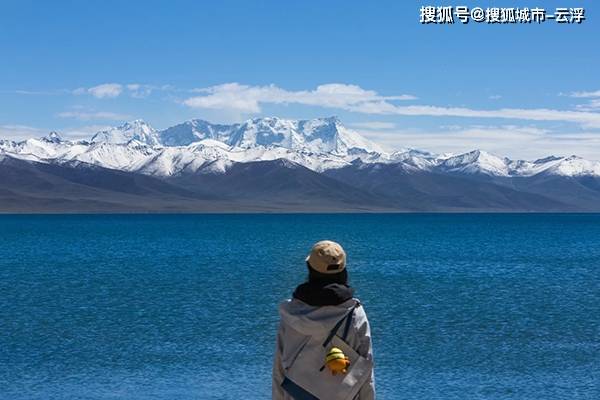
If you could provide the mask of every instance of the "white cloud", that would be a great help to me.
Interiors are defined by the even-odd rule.
[[[600,113],[549,109],[531,109],[507,108],[492,110],[473,109],[464,107],[445,107],[426,105],[401,106],[393,103],[393,101],[414,99],[414,96],[407,95],[391,96],[383,96],[371,90],[366,90],[356,85],[336,84],[326,84],[309,91],[289,91],[273,85],[265,86],[250,86],[237,83],[229,83],[195,90],[205,95],[191,97],[183,101],[185,105],[196,108],[213,109],[227,109],[249,114],[261,113],[261,104],[299,104],[341,109],[352,112],[377,115],[421,116],[442,117],[489,118],[540,121],[556,121],[577,123],[586,128],[600,128]]]
[[[127,94],[133,98],[139,99],[148,97],[154,91],[173,91],[177,89],[170,85],[164,85],[160,86],[136,83],[123,84],[117,83],[105,83],[89,88],[81,87],[71,91],[72,94],[79,95],[89,94],[99,99],[108,98],[115,98],[123,94]]]
[[[116,97],[120,95],[122,91],[122,85],[114,83],[109,83],[107,84],[102,84],[88,89],[89,93],[98,98],[112,98]]]
[[[600,110],[600,98],[594,98],[590,100],[587,103],[583,104],[576,105],[577,110],[582,111],[596,111]]]
[[[589,98],[600,97],[600,90],[596,90],[598,91],[587,91],[571,92],[568,96],[576,98]]]
[[[134,84],[127,84],[126,87],[131,97],[140,99],[148,97],[152,92],[153,90],[160,89],[152,85],[142,84],[132,83]]]
[[[588,102],[588,107],[595,109],[600,109],[600,99],[592,99],[594,100],[590,100],[589,104]]]
[[[65,89],[47,90],[26,90],[19,89],[15,90],[4,90],[0,91],[0,93],[4,93],[21,95],[34,96],[48,96],[66,94],[70,93],[70,91]]]
[[[591,112],[600,110],[600,90],[595,91],[587,91],[573,92],[565,95],[567,96],[575,98],[590,99],[584,104],[579,104],[575,106],[578,111]],[[564,95],[566,94],[561,94],[559,95]],[[597,127],[596,125],[592,127]]]
[[[107,112],[83,111],[66,111],[57,114],[58,117],[63,118],[72,118],[86,121],[89,120],[110,120],[117,121],[131,119],[130,115],[111,112]]]
[[[77,95],[86,94],[90,94],[95,97],[100,99],[105,98],[113,98],[117,97],[121,94],[123,90],[123,85],[116,83],[105,83],[93,87],[87,88],[79,88],[74,90],[73,94]]]
[[[482,110],[459,107],[443,107],[423,105],[424,106],[397,106],[389,103],[379,104],[372,103],[363,105],[356,107],[352,107],[353,111],[373,114],[390,115],[417,116],[454,117],[479,118],[488,118],[511,119],[537,121],[557,121],[577,123],[586,128],[600,128],[600,113],[576,111],[570,111],[551,109],[529,109],[507,108],[492,110]]]
[[[261,104],[298,104],[345,109],[367,102],[371,102],[391,100],[413,100],[414,96],[406,95],[383,97],[372,91],[363,89],[358,86],[334,83],[321,85],[313,90],[289,91],[273,85],[263,86],[250,86],[237,83],[228,83],[214,86],[206,88],[197,89],[193,91],[205,95],[192,97],[182,101],[186,105],[194,108],[217,109],[230,109],[244,113],[253,114],[261,112]]]
[[[47,133],[45,130],[38,128],[25,125],[0,125],[0,140],[4,139],[9,140],[21,140],[33,137],[39,137],[43,136]]]
[[[500,95],[491,95],[490,94],[489,99],[493,100],[497,100],[502,98],[502,96]]]
[[[375,121],[371,121],[369,122],[360,122],[349,124],[350,127],[360,129],[385,130],[387,130],[396,128],[396,124],[395,123],[387,122]]]

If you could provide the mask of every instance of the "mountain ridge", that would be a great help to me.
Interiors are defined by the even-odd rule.
[[[20,141],[0,140],[0,175],[7,178],[0,185],[0,211],[43,211],[46,204],[48,211],[138,211],[142,212],[215,211],[452,211],[534,212],[553,211],[579,212],[600,211],[600,163],[572,155],[567,157],[550,156],[531,161],[510,159],[479,150],[458,154],[438,154],[410,148],[388,153],[356,132],[346,128],[336,116],[309,120],[289,120],[273,117],[251,119],[239,124],[214,124],[200,119],[190,120],[160,131],[140,119],[98,132],[88,140],[69,141],[54,131],[43,137]],[[138,192],[124,193],[127,184],[141,188]]]
[[[434,170],[445,173],[483,174],[493,176],[532,176],[543,172],[555,175],[572,176],[600,176],[600,162],[587,160],[573,155],[566,157],[549,156],[532,161],[511,159],[497,156],[482,150],[475,150],[462,154],[441,155],[411,148],[391,153],[385,152],[377,145],[354,131],[345,128],[338,117],[317,118],[312,120],[292,120],[272,117],[250,119],[242,123],[228,125],[211,123],[200,119],[192,119],[160,131],[139,119],[94,134],[89,141],[72,142],[62,139],[58,133],[52,132],[44,138],[21,141],[0,141],[0,152],[15,156],[30,156],[42,161],[54,160],[79,159],[115,169],[131,170],[131,166],[137,162],[140,166],[140,172],[150,171],[163,176],[186,170],[184,166],[174,166],[168,169],[151,168],[139,160],[117,162],[117,158],[125,152],[119,145],[135,148],[148,147],[143,153],[147,155],[158,153],[166,148],[178,148],[178,151],[168,150],[173,159],[169,163],[176,164],[177,159],[199,160],[212,161],[228,159],[224,164],[285,158],[317,171],[344,167],[358,160],[365,163],[381,162],[386,163],[402,163],[417,170]],[[104,159],[83,155],[88,151],[93,153],[104,143],[114,151],[113,155],[106,154]]]

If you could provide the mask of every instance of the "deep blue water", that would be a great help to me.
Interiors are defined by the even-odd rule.
[[[85,216],[0,216],[0,399],[269,399],[271,360],[277,320],[277,306],[305,277],[304,257],[314,241],[327,238],[342,242],[348,253],[350,278],[366,308],[373,330],[378,395],[384,399],[600,399],[600,215],[161,215]]]

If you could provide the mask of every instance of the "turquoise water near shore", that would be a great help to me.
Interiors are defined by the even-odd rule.
[[[380,399],[600,399],[600,214],[373,214],[337,215],[96,215],[0,216],[0,399],[209,399],[270,398],[271,360],[277,321],[277,305],[306,277],[304,258],[313,242],[327,237],[342,243],[348,252],[350,279],[366,309],[372,325],[378,394]]]

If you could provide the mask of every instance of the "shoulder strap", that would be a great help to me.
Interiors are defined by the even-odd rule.
[[[343,323],[346,322],[344,329],[343,335],[341,338],[345,341],[349,332],[350,327],[352,322],[353,316],[355,309],[360,306],[360,302],[356,302],[356,303],[351,309],[343,318],[339,320],[330,332],[326,339],[322,345],[324,348],[328,345],[336,334]]]
[[[354,316],[354,312],[357,307],[358,306],[354,306],[349,313],[346,319],[345,327],[344,328],[343,334],[340,338],[345,342],[348,335],[352,322]]]

